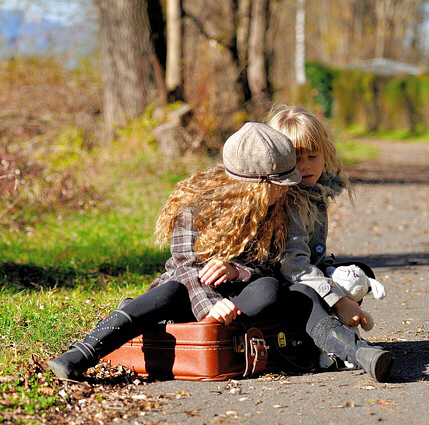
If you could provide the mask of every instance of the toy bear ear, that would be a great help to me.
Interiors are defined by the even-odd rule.
[[[387,292],[383,284],[376,280],[371,278],[368,278],[372,291],[372,293],[375,299],[383,299],[387,294]]]

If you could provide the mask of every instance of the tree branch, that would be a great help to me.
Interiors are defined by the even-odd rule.
[[[223,47],[230,51],[233,55],[235,46],[231,41],[227,42],[224,41],[219,37],[212,35],[210,35],[204,27],[203,23],[199,20],[197,16],[194,15],[188,11],[183,7],[183,12],[184,16],[188,17],[193,22],[200,32],[206,39],[215,41]]]

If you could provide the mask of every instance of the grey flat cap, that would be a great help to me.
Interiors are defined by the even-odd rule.
[[[296,168],[296,158],[294,146],[288,138],[280,132],[264,124],[248,122],[239,130],[228,138],[223,147],[223,162],[226,173],[232,177],[242,180],[251,182],[266,181],[280,185],[297,185],[301,180],[301,175]]]

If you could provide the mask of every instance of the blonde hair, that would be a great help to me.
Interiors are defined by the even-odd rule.
[[[341,179],[346,189],[350,191],[350,183],[347,177],[343,172],[343,166],[337,155],[335,147],[330,138],[328,131],[322,122],[313,114],[308,110],[300,106],[275,105],[271,110],[267,120],[268,125],[286,135],[291,141],[298,152],[301,150],[307,150],[311,152],[322,152],[324,159],[324,171],[337,176]]]
[[[238,180],[227,175],[222,166],[215,166],[203,172],[197,172],[178,184],[167,201],[158,218],[155,231],[161,246],[169,244],[176,219],[185,208],[193,208],[195,215],[193,225],[199,233],[195,245],[195,250],[198,256],[205,262],[215,258],[227,261],[240,257],[250,262],[276,262],[280,260],[283,254],[287,235],[287,218],[288,214],[286,198],[287,192],[269,209],[270,182],[251,183]]]

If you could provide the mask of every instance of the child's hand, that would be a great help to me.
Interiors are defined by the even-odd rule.
[[[241,310],[237,309],[237,308],[229,299],[225,298],[216,303],[211,309],[206,317],[212,317],[218,321],[218,322],[223,323],[227,325],[231,323],[237,316],[241,314]]]
[[[235,267],[228,263],[221,260],[213,259],[209,261],[199,273],[200,282],[206,285],[212,285],[217,286],[221,284],[227,280],[235,280],[238,276],[239,272]]]
[[[338,317],[343,324],[350,327],[358,326],[360,324],[365,326],[368,322],[368,318],[360,307],[358,303],[346,297],[343,297],[333,306],[335,310]]]

